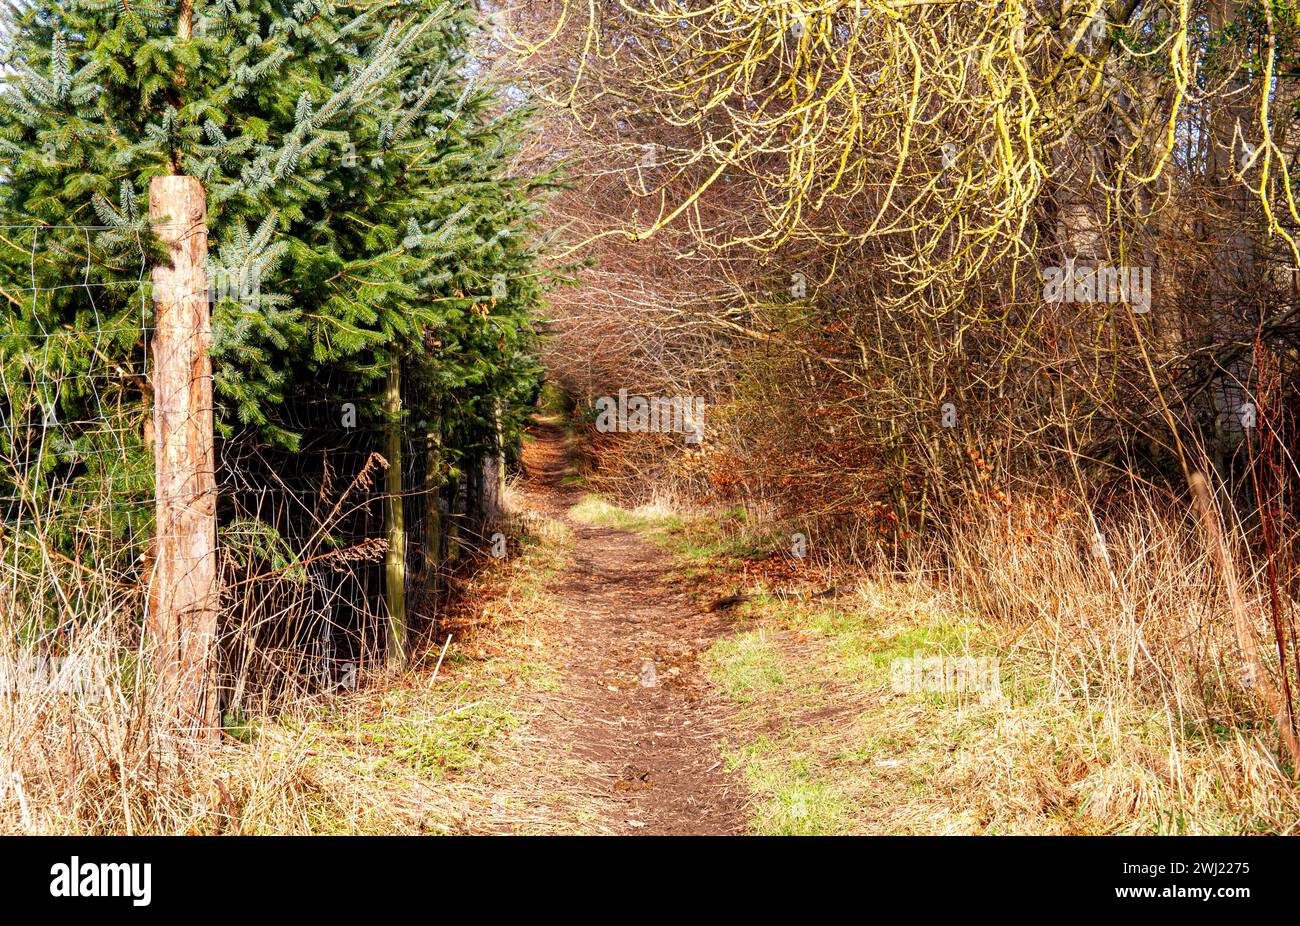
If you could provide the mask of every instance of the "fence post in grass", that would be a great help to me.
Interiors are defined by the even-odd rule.
[[[212,374],[210,356],[211,332],[206,271],[207,245],[205,190],[198,178],[173,175],[153,177],[149,191],[150,220],[167,253],[167,260],[152,267],[155,320],[153,356],[156,522],[156,560],[150,588],[147,628],[162,706],[169,716],[197,738],[214,738],[219,732],[214,656],[218,609],[216,541],[216,489],[214,468]]]
[[[442,463],[440,425],[436,422],[429,427],[426,436],[426,453],[425,470],[426,476],[424,542],[424,564],[430,579],[430,586],[436,593],[441,547],[441,523],[440,500],[442,481],[440,472]]]
[[[388,544],[385,556],[385,599],[387,614],[387,655],[389,664],[404,669],[407,659],[407,629],[405,591],[406,576],[404,519],[403,515],[401,365],[400,357],[393,355],[390,360],[384,396],[385,452],[389,465],[385,478],[384,525]]]
[[[506,466],[501,404],[500,399],[495,399],[493,405],[494,447],[491,453],[485,454],[482,463],[483,470],[482,475],[482,514],[487,525],[494,526],[500,522],[504,513],[506,482]]]
[[[461,542],[462,524],[465,517],[463,503],[466,496],[466,474],[462,472],[457,475],[450,485],[450,497],[444,529],[446,540],[446,549],[445,558],[447,562],[453,562],[459,558],[461,551]]]

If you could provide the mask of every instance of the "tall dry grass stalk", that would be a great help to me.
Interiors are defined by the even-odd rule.
[[[26,834],[218,833],[232,831],[250,803],[280,806],[288,832],[310,829],[294,801],[311,805],[322,791],[304,772],[301,746],[243,735],[260,719],[311,710],[322,695],[363,678],[375,660],[369,646],[377,637],[378,615],[367,610],[365,601],[342,600],[350,570],[364,568],[383,554],[383,545],[370,540],[347,548],[324,542],[340,515],[374,501],[369,485],[381,459],[371,461],[339,492],[322,492],[316,533],[302,549],[291,550],[258,511],[240,511],[224,530],[221,554],[222,604],[218,682],[229,736],[207,745],[173,729],[156,702],[147,644],[141,633],[149,577],[148,506],[106,486],[91,487],[71,476],[30,489],[31,466],[7,465],[6,474],[16,493],[6,501],[10,521],[0,529],[0,832]],[[128,504],[144,529],[122,531],[120,511]]]
[[[1270,639],[1269,590],[1236,523],[1227,531],[1203,481],[1196,489],[1198,511],[1180,511],[1141,495],[1121,514],[1095,522],[1089,506],[1078,504],[1061,511],[1060,494],[1016,511],[989,507],[947,529],[913,568],[929,584],[938,576],[960,607],[991,628],[1009,668],[1046,667],[1044,675],[1030,684],[1041,688],[1042,703],[1060,708],[1049,735],[1036,744],[1079,753],[1080,773],[1112,776],[1103,789],[1090,782],[1089,794],[1108,794],[1095,815],[1150,819],[1180,815],[1179,832],[1247,832],[1289,830],[1300,817],[1300,795],[1295,787],[1295,738],[1276,694],[1285,682],[1279,660],[1257,641]],[[1047,758],[1027,748],[1020,758],[1032,770]]]
[[[1192,477],[1192,497],[1181,503],[1167,492],[1137,488],[1101,499],[1082,498],[1077,487],[1019,482],[1000,490],[992,475],[953,492],[952,503],[930,529],[901,545],[894,530],[874,531],[869,511],[832,534],[810,534],[803,574],[844,586],[856,574],[867,597],[889,585],[923,623],[957,613],[983,627],[1015,705],[983,746],[993,758],[978,764],[976,778],[995,766],[1004,769],[1006,781],[985,781],[989,794],[1030,802],[1018,810],[1026,832],[1055,831],[1034,814],[1078,811],[1091,832],[1290,832],[1300,820],[1299,754],[1285,694],[1295,689],[1295,666],[1274,647],[1276,619],[1289,623],[1299,604],[1285,583],[1271,579],[1267,551],[1252,543],[1259,529],[1219,502],[1202,475]],[[760,550],[800,529],[783,506],[742,496],[727,503],[744,505],[743,546]],[[684,485],[646,483],[628,503],[682,494]],[[688,502],[675,509],[688,514],[701,510]]]
[[[43,569],[22,569],[10,548],[0,580],[0,799],[0,830],[10,833],[131,833],[175,831],[172,822],[184,812],[202,768],[192,744],[165,735],[155,719],[139,642],[140,589],[119,586],[104,574],[85,571],[49,556]]]
[[[310,744],[281,734],[296,717],[309,717],[339,684],[309,649],[291,654],[260,644],[267,636],[248,620],[249,609],[232,608],[223,617],[225,651],[238,653],[238,660],[228,660],[221,680],[228,734],[215,743],[202,743],[168,729],[167,713],[156,709],[146,654],[142,652],[133,592],[105,586],[105,578],[70,570],[17,577],[9,568],[0,586],[0,832],[10,834],[212,834],[244,832],[313,832],[324,806],[343,799],[346,789],[320,781],[309,766]],[[31,627],[54,625],[55,617],[44,603],[59,600],[60,631],[33,636]],[[309,613],[287,614],[282,606],[268,621],[309,620]],[[364,686],[367,672],[364,663],[356,679]]]
[[[1220,511],[1209,489],[1204,475],[1198,472],[1192,474],[1190,482],[1203,527],[1206,546],[1213,558],[1224,585],[1232,615],[1232,621],[1239,648],[1245,680],[1253,689],[1274,720],[1279,736],[1290,760],[1293,775],[1300,767],[1300,744],[1297,740],[1288,705],[1279,693],[1279,685],[1274,683],[1273,674],[1262,661],[1247,607],[1243,599],[1237,564],[1223,536]],[[1285,677],[1285,666],[1278,665],[1280,688],[1286,689],[1290,681]],[[1276,588],[1268,588],[1266,592],[1276,595]]]

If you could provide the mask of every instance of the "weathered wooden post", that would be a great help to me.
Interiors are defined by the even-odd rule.
[[[155,176],[149,187],[150,220],[168,252],[168,262],[156,265],[152,272],[155,312],[153,369],[156,494],[156,563],[151,585],[147,626],[163,708],[181,726],[201,738],[215,737],[220,729],[213,660],[218,614],[216,539],[216,487],[214,471],[212,373],[209,354],[211,335],[206,269],[207,253],[206,206],[203,185],[193,176]]]
[[[403,512],[401,362],[399,357],[393,356],[390,360],[384,398],[385,426],[385,453],[389,466],[385,477],[384,524],[388,545],[385,557],[385,599],[387,611],[387,657],[390,664],[402,668],[406,666],[408,651],[405,587],[406,576],[404,519]]]
[[[434,422],[426,433],[426,453],[425,470],[426,474],[424,552],[424,563],[432,588],[436,591],[436,578],[440,560],[441,546],[441,526],[440,493],[442,482],[440,471],[442,464],[440,425]]]
[[[468,473],[462,472],[457,475],[450,486],[450,498],[443,532],[446,539],[445,561],[452,562],[460,557],[462,527],[466,514]]]
[[[496,399],[493,404],[494,434],[494,448],[492,452],[484,455],[482,462],[482,513],[485,524],[490,527],[498,524],[504,515],[506,486],[506,463],[501,406],[500,400]]]

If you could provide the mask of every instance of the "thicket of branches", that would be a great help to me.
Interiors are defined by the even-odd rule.
[[[936,562],[1004,617],[1059,614],[1058,570],[1073,560],[1098,566],[1098,596],[1132,593],[1141,613],[1181,622],[1193,605],[1156,603],[1127,585],[1164,557],[1194,573],[1206,554],[1220,618],[1187,632],[1223,641],[1249,663],[1263,657],[1283,693],[1263,692],[1283,730],[1295,730],[1289,702],[1295,667],[1293,517],[1296,380],[1300,18],[1287,3],[1178,0],[911,3],[888,0],[609,0],[513,5],[513,50],[550,103],[551,137],[580,158],[583,187],[560,202],[575,252],[593,257],[585,294],[559,307],[553,368],[578,398],[630,392],[704,395],[711,401],[704,451],[680,447],[671,466],[661,463],[668,437],[592,435],[605,482],[641,498],[667,487],[706,499],[742,501],[776,527],[808,533],[820,554],[842,559]],[[1138,292],[1089,294],[1099,271],[1137,271]],[[1051,546],[1053,565],[1006,585],[991,578]],[[1249,599],[1216,597],[1239,580],[1213,567],[1230,547]],[[1229,539],[1209,541],[1197,510],[1229,513]],[[1164,544],[1133,521],[1171,525]],[[1115,550],[1122,535],[1152,540],[1126,548],[1127,563]],[[603,345],[593,359],[570,348],[595,339]],[[1212,492],[1191,493],[1203,473]],[[1061,299],[1062,273],[1076,286]],[[971,546],[972,531],[995,545]]]
[[[996,456],[1012,475],[1082,467],[1091,486],[1118,476],[1166,484],[1207,465],[1240,485],[1251,438],[1278,438],[1285,415],[1287,368],[1295,330],[1295,15],[1268,5],[1130,3],[1111,5],[794,3],[766,2],[571,4],[560,17],[528,3],[516,10],[518,50],[532,54],[532,74],[571,117],[555,121],[588,168],[584,191],[569,198],[574,243],[597,257],[591,278],[607,303],[584,302],[567,325],[622,329],[605,348],[619,356],[561,369],[586,393],[610,386],[629,362],[628,386],[722,391],[723,413],[757,416],[743,431],[750,460],[776,453],[776,466],[752,468],[753,478],[833,479],[845,512],[865,501],[889,501],[902,525],[945,503],[946,484],[969,472],[969,449]],[[1150,299],[1056,301],[1049,293],[1054,267],[1149,272]],[[809,497],[791,508],[809,515]]]

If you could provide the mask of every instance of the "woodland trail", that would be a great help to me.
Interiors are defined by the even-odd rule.
[[[525,508],[568,525],[574,542],[571,561],[551,582],[547,593],[559,612],[545,643],[562,672],[557,690],[537,694],[542,700],[528,733],[544,767],[563,770],[567,780],[552,782],[554,789],[581,792],[589,812],[597,817],[585,831],[621,834],[738,834],[745,830],[746,809],[743,785],[724,769],[719,746],[729,708],[713,691],[697,659],[726,629],[724,619],[702,610],[690,600],[685,580],[675,572],[670,555],[627,531],[587,524],[570,517],[570,509],[583,498],[580,490],[564,481],[569,468],[562,428],[543,422],[533,425],[525,451]]]

